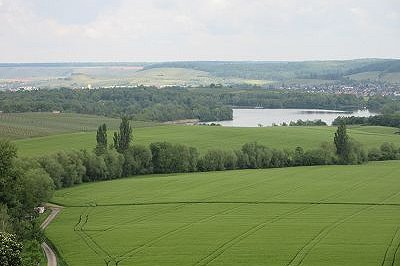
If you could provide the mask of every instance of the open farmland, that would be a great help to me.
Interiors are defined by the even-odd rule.
[[[68,113],[44,113],[0,113],[0,137],[11,139],[19,139],[53,135],[76,132],[92,132],[96,130],[100,124],[105,123],[111,129],[117,129],[121,119],[110,118],[102,116]],[[139,127],[153,125],[156,123],[144,122],[134,122],[132,126]]]
[[[2,113],[0,116],[0,136],[12,139],[18,139],[67,133],[76,132],[82,132],[95,131],[101,123],[107,123],[110,128],[116,129],[120,123],[119,119],[108,118],[99,116],[78,114],[66,113]]]
[[[80,186],[57,191],[52,201],[66,207],[47,230],[46,234],[57,247],[62,256],[69,265],[105,265],[109,261],[111,265],[187,265],[369,265],[398,265],[400,261],[399,247],[400,243],[399,225],[400,213],[400,162],[381,162],[358,166],[341,166],[307,167],[261,170],[250,170],[156,176],[123,179]]]
[[[216,148],[235,149],[240,148],[244,143],[256,141],[270,147],[282,149],[286,148],[293,149],[298,146],[305,148],[313,148],[317,147],[324,141],[332,141],[336,127],[276,127],[254,128],[237,128],[202,126],[177,126],[169,125],[167,126],[162,126],[134,128],[134,143],[146,145],[152,142],[163,141],[184,144],[195,147],[201,152],[205,152],[210,149]],[[18,148],[20,155],[29,156],[52,153],[62,150],[80,149],[85,148],[90,149],[94,148],[96,141],[96,132],[81,132],[79,133],[56,135],[39,138],[19,140],[15,142]],[[366,127],[353,127],[349,128],[349,133],[351,137],[360,142],[367,148],[378,147],[385,142],[400,144],[400,135],[394,133],[399,129],[384,127]],[[112,143],[112,135],[109,131],[109,143]]]

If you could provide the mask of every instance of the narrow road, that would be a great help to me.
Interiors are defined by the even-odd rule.
[[[49,266],[57,266],[57,258],[54,251],[51,248],[46,242],[43,242],[41,246],[46,255],[48,263],[46,264]],[[41,229],[43,229],[44,230],[53,220],[61,210],[61,207],[55,206],[47,206],[47,208],[51,209],[51,213],[41,225]]]

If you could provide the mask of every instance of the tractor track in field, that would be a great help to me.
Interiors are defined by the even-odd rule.
[[[226,209],[223,210],[206,217],[196,221],[189,223],[183,225],[170,231],[152,239],[133,249],[118,257],[122,259],[119,261],[122,261],[130,258],[135,254],[148,247],[149,247],[165,238],[170,236],[174,234],[185,230],[196,224],[204,222],[212,219],[220,215],[228,213],[243,206],[244,205],[239,205],[241,206],[238,206]]]
[[[382,202],[378,203],[370,202],[331,202],[323,201],[325,202],[317,201],[173,201],[169,202],[151,202],[129,203],[103,204],[99,204],[95,207],[104,207],[127,206],[139,206],[162,205],[169,205],[192,204],[252,204],[256,205],[269,204],[281,204],[304,205],[343,205],[366,206],[389,206],[400,207],[400,203],[386,203]],[[87,207],[87,205],[80,206],[65,206],[72,208],[80,208]]]
[[[350,219],[369,209],[376,208],[374,207],[381,206],[377,203],[376,205],[367,205],[363,208],[343,218],[341,218],[335,222],[328,225],[323,228],[301,248],[289,262],[286,266],[290,266],[297,265],[295,266],[301,265],[304,260],[310,253],[316,245],[322,241],[325,237],[329,235],[330,232]],[[380,202],[384,204],[385,201],[390,199],[400,194],[400,192],[395,192]],[[393,262],[395,259],[396,251],[394,255]],[[400,242],[399,245],[400,248]]]
[[[216,248],[216,249],[195,263],[194,265],[207,265],[216,259],[220,256],[227,250],[236,244],[260,230],[264,228],[266,225],[274,223],[289,216],[310,208],[312,206],[302,206],[302,207],[291,210],[279,215],[277,215],[271,219],[268,219],[259,224],[255,225],[238,235],[237,235]]]
[[[178,205],[173,208],[163,209],[158,209],[151,213],[143,215],[122,224],[133,222],[140,222],[146,220],[149,216],[160,215],[175,211],[186,206],[193,204],[238,204],[242,205],[246,204],[263,205],[274,204],[297,205],[303,205],[300,207],[253,226],[244,232],[227,241],[218,247],[211,253],[199,260],[195,265],[207,265],[216,259],[231,247],[260,230],[270,223],[274,223],[290,215],[318,205],[340,205],[365,206],[361,210],[326,226],[304,246],[298,252],[288,265],[293,265],[297,260],[301,261],[297,265],[301,264],[304,259],[312,249],[334,229],[349,219],[366,209],[378,206],[391,206],[400,207],[400,203],[384,203],[389,199],[398,194],[392,195],[380,202],[329,202],[328,200],[336,197],[346,191],[357,189],[365,185],[366,180],[362,180],[352,185],[318,201],[275,201],[271,200],[267,201],[211,201],[210,199],[226,194],[245,190],[254,187],[267,181],[262,181],[235,188],[225,192],[205,198],[199,201],[176,201],[154,202],[146,202],[106,204],[99,204],[79,206],[67,206],[70,207],[85,207],[90,208],[89,213],[96,207],[134,206],[169,205]],[[159,241],[176,233],[185,230],[194,224],[211,219],[216,216],[241,206],[237,206],[191,223],[186,224],[165,233],[145,242],[139,246],[130,250],[119,256],[112,256],[97,243],[88,233],[92,231],[99,232],[103,232],[113,230],[122,225],[120,224],[116,225],[100,230],[87,230],[84,228],[88,221],[88,214],[86,220],[81,226],[78,233],[87,246],[97,254],[102,253],[111,260],[104,259],[105,263],[113,261],[117,264],[124,260],[131,258],[136,254],[142,250],[153,245]],[[300,184],[289,189],[271,196],[270,199],[285,195],[304,187],[306,185]],[[392,265],[394,265],[396,254],[400,248],[400,242],[393,256],[393,260]],[[74,231],[83,219],[82,214],[75,226]]]
[[[396,262],[397,254],[400,249],[400,241],[399,244],[398,244],[394,254],[392,260],[391,266],[394,266]]]
[[[288,263],[287,266],[300,265],[303,261],[317,244],[321,242],[330,232],[348,220],[356,216],[367,209],[371,208],[371,206],[367,206],[357,211],[356,212],[349,215],[350,216],[343,217],[339,219],[335,222],[327,225],[321,229],[318,233],[303,246]]]
[[[114,229],[126,224],[129,224],[133,222],[141,222],[146,220],[150,217],[153,217],[165,214],[171,212],[175,211],[182,208],[186,206],[186,204],[184,203],[176,203],[178,204],[173,204],[171,205],[176,205],[174,208],[168,209],[167,210],[163,209],[159,210],[155,210],[154,212],[137,217],[133,219],[131,219],[122,223],[116,224],[118,225],[111,226],[101,231],[104,231],[102,232],[110,231],[114,230]]]
[[[387,200],[399,194],[399,192],[396,192],[388,197],[380,203],[376,203],[342,202],[327,202],[325,201],[336,197],[352,188],[356,188],[361,187],[365,184],[365,179],[348,188],[344,189],[340,191],[326,197],[317,202],[278,202],[274,201],[254,202],[254,204],[297,204],[308,205],[301,208],[297,211],[296,210],[292,213],[287,214],[287,216],[301,211],[312,207],[318,205],[343,205],[366,206],[362,210],[370,208],[377,206],[400,206],[400,204],[383,203]],[[254,226],[243,233],[226,242],[220,246],[211,253],[197,262],[195,265],[207,265],[213,261],[221,255],[228,249],[241,241],[264,227],[269,223],[273,223],[276,221],[267,221],[265,222]],[[282,219],[286,217],[279,217],[277,220]],[[350,216],[353,217],[353,215]],[[400,249],[400,243],[399,246]]]
[[[389,243],[385,252],[384,257],[382,261],[381,266],[389,265],[393,266],[395,262],[396,258],[396,255],[400,247],[400,227],[398,227],[394,233]]]
[[[75,225],[74,230],[78,235],[91,250],[96,254],[100,256],[104,255],[103,256],[103,260],[106,262],[107,261],[115,261],[115,258],[110,254],[95,241],[89,234],[85,232],[84,228],[85,226],[88,222],[90,213],[94,210],[94,207],[88,207],[83,213],[88,212],[85,216],[84,222],[82,224],[78,223],[79,224]],[[79,222],[83,221],[82,216],[81,214],[80,217]],[[111,260],[107,260],[107,258],[109,259]],[[90,208],[89,210],[87,209]]]
[[[102,259],[106,262],[111,262],[111,261],[117,263],[121,262],[117,260],[117,257],[111,255],[108,251],[101,247],[101,245],[94,240],[92,236],[87,233],[89,231],[84,228],[87,223],[89,219],[89,214],[93,211],[95,207],[91,207],[85,206],[87,207],[85,211],[80,216],[78,223],[75,225],[74,230],[78,235],[91,250],[97,255],[106,257]],[[144,215],[129,221],[123,223],[122,225],[133,222],[138,222],[146,220],[149,216],[154,217],[154,215],[158,215],[167,213],[176,210],[185,206],[186,205],[182,204],[171,209],[165,210],[161,210]],[[110,227],[104,230],[98,230],[98,231],[103,232],[107,231],[112,230],[116,227],[120,226],[121,224],[117,226]],[[85,216],[84,214],[85,212],[89,213]],[[84,221],[81,225],[81,223],[84,219]],[[89,211],[87,209],[90,208]]]

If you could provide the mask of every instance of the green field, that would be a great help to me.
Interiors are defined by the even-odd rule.
[[[293,149],[298,146],[305,148],[309,148],[318,147],[322,142],[327,141],[331,142],[336,128],[334,127],[276,127],[254,128],[237,128],[221,127],[199,126],[177,126],[169,125],[167,126],[161,126],[138,128],[134,128],[134,142],[140,144],[146,145],[152,142],[161,141],[184,144],[198,148],[200,152],[204,152],[210,149],[233,149],[240,148],[244,143],[256,141],[271,147],[282,149],[284,148]],[[27,139],[15,141],[21,156],[33,156],[43,154],[53,153],[62,150],[66,150],[86,148],[90,149],[94,148],[96,141],[95,136],[96,132],[80,132],[80,133],[56,135],[39,138]],[[394,133],[399,129],[384,127],[371,127],[354,127],[349,129],[349,135],[369,148],[374,147],[378,147],[386,141],[400,145],[400,135]],[[109,141],[111,144],[113,134],[109,133]]]
[[[400,162],[381,162],[358,166],[302,167],[281,169],[249,170],[154,176],[123,179],[79,186],[57,191],[52,201],[66,207],[47,230],[46,234],[57,247],[60,253],[69,265],[106,265],[104,261],[111,261],[110,265],[143,265],[343,265],[400,265],[399,247],[400,243]]]
[[[105,123],[111,129],[117,129],[121,119],[110,118],[102,116],[68,113],[55,114],[42,112],[44,113],[0,113],[0,137],[11,139],[21,139],[35,137],[46,136],[66,133],[79,132],[92,132],[96,130],[100,124]],[[134,122],[132,126],[139,127],[153,125],[156,123],[144,122]]]

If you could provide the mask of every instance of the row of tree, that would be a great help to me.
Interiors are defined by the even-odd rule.
[[[327,123],[321,120],[322,119],[310,120],[302,120],[300,119],[296,121],[291,121],[289,124],[289,126],[327,126]],[[284,126],[288,124],[282,124]]]
[[[395,127],[400,128],[400,114],[393,114],[389,115],[379,115],[367,117],[357,117],[353,116],[349,117],[342,117],[340,116],[335,119],[332,124],[335,125],[345,124],[350,125],[367,125],[380,126]]]
[[[168,173],[244,169],[267,168],[337,164],[359,164],[371,160],[385,160],[398,159],[400,155],[400,150],[391,144],[384,144],[381,148],[373,149],[367,152],[360,144],[349,138],[345,125],[339,126],[332,143],[324,143],[318,148],[308,150],[298,147],[294,150],[281,150],[272,148],[253,142],[245,144],[239,149],[233,150],[214,149],[201,154],[193,147],[165,142],[158,142],[145,146],[132,143],[133,132],[128,119],[123,117],[119,132],[115,133],[112,144],[107,143],[107,125],[100,125],[97,134],[97,145],[93,152],[85,150],[80,151],[60,152],[52,156],[44,156],[33,160],[53,179],[56,188],[67,187],[86,182],[114,179],[128,176],[155,173]]]

